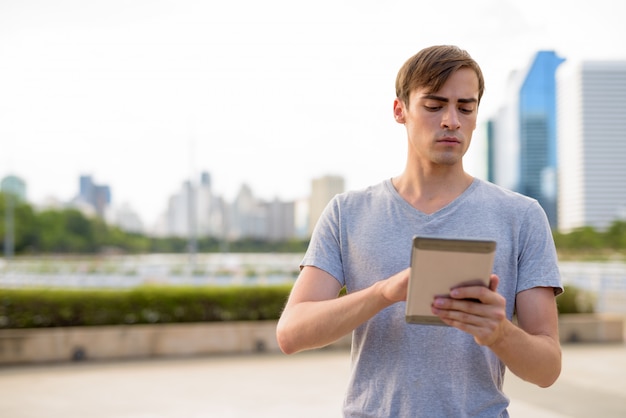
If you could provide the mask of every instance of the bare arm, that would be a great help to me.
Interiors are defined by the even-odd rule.
[[[553,288],[539,287],[520,292],[517,296],[516,306],[519,328],[509,322],[501,338],[497,339],[490,347],[502,360],[512,372],[523,379],[534,383],[542,387],[548,387],[556,381],[561,372],[561,351],[558,332],[558,315]]]
[[[307,265],[302,270],[294,286],[277,326],[277,338],[279,346],[284,353],[290,354],[304,350],[322,347],[335,341],[347,334],[385,308],[396,302],[406,299],[406,291],[409,274],[409,268],[389,278],[378,282],[366,289],[338,298],[340,286],[336,279],[324,271]]]
[[[506,318],[505,310],[506,302],[502,296],[495,292],[499,280],[496,275],[492,275],[490,288],[478,287],[459,288],[450,295],[455,299],[437,298],[434,303],[433,312],[441,317],[448,324],[473,335],[477,343],[489,347],[506,365],[514,373],[521,378],[542,387],[547,387],[553,384],[559,376],[561,368],[561,351],[558,333],[558,317],[553,288],[544,287],[533,288],[519,293],[515,302],[519,327]],[[476,303],[459,299],[474,298],[478,299],[483,303]]]

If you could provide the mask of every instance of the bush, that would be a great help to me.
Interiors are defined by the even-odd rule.
[[[278,320],[292,286],[278,286],[204,287],[140,287],[129,290],[78,290],[56,289],[0,289],[0,329],[137,324],[264,320]],[[593,313],[595,308],[595,301],[592,294],[572,286],[565,286],[565,292],[557,298],[558,314],[581,313]]]
[[[563,294],[559,295],[556,300],[559,314],[586,313],[593,313],[595,310],[595,297],[589,292],[573,286],[564,286],[565,290]]]
[[[48,289],[0,289],[0,328],[28,328],[162,323],[179,323],[217,321],[270,320],[278,319],[290,291],[290,286],[204,287],[151,287],[147,286],[126,290],[70,290]]]

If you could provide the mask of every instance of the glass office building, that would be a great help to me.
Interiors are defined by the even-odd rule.
[[[558,223],[557,206],[557,137],[556,114],[557,110],[556,91],[556,69],[566,60],[557,56],[554,51],[539,51],[535,56],[520,87],[518,107],[519,117],[519,172],[517,190],[521,193],[537,199],[547,214],[551,227],[556,228]]]
[[[585,226],[603,230],[610,226],[614,221],[626,219],[626,116],[626,61],[584,61],[576,64],[567,63],[558,72],[558,146],[560,158],[559,163],[559,230],[566,231]]]

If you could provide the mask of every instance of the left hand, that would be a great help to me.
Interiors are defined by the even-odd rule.
[[[477,345],[490,346],[500,339],[508,322],[506,315],[506,299],[495,291],[500,281],[497,275],[491,274],[489,287],[477,286],[460,287],[451,290],[450,297],[435,297],[432,306],[432,313],[441,318],[444,323],[473,335]],[[481,302],[472,301],[464,299],[475,299]]]

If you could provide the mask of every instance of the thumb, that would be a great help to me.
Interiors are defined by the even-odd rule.
[[[489,289],[495,292],[498,286],[499,282],[499,278],[497,275],[493,274],[490,276]]]

